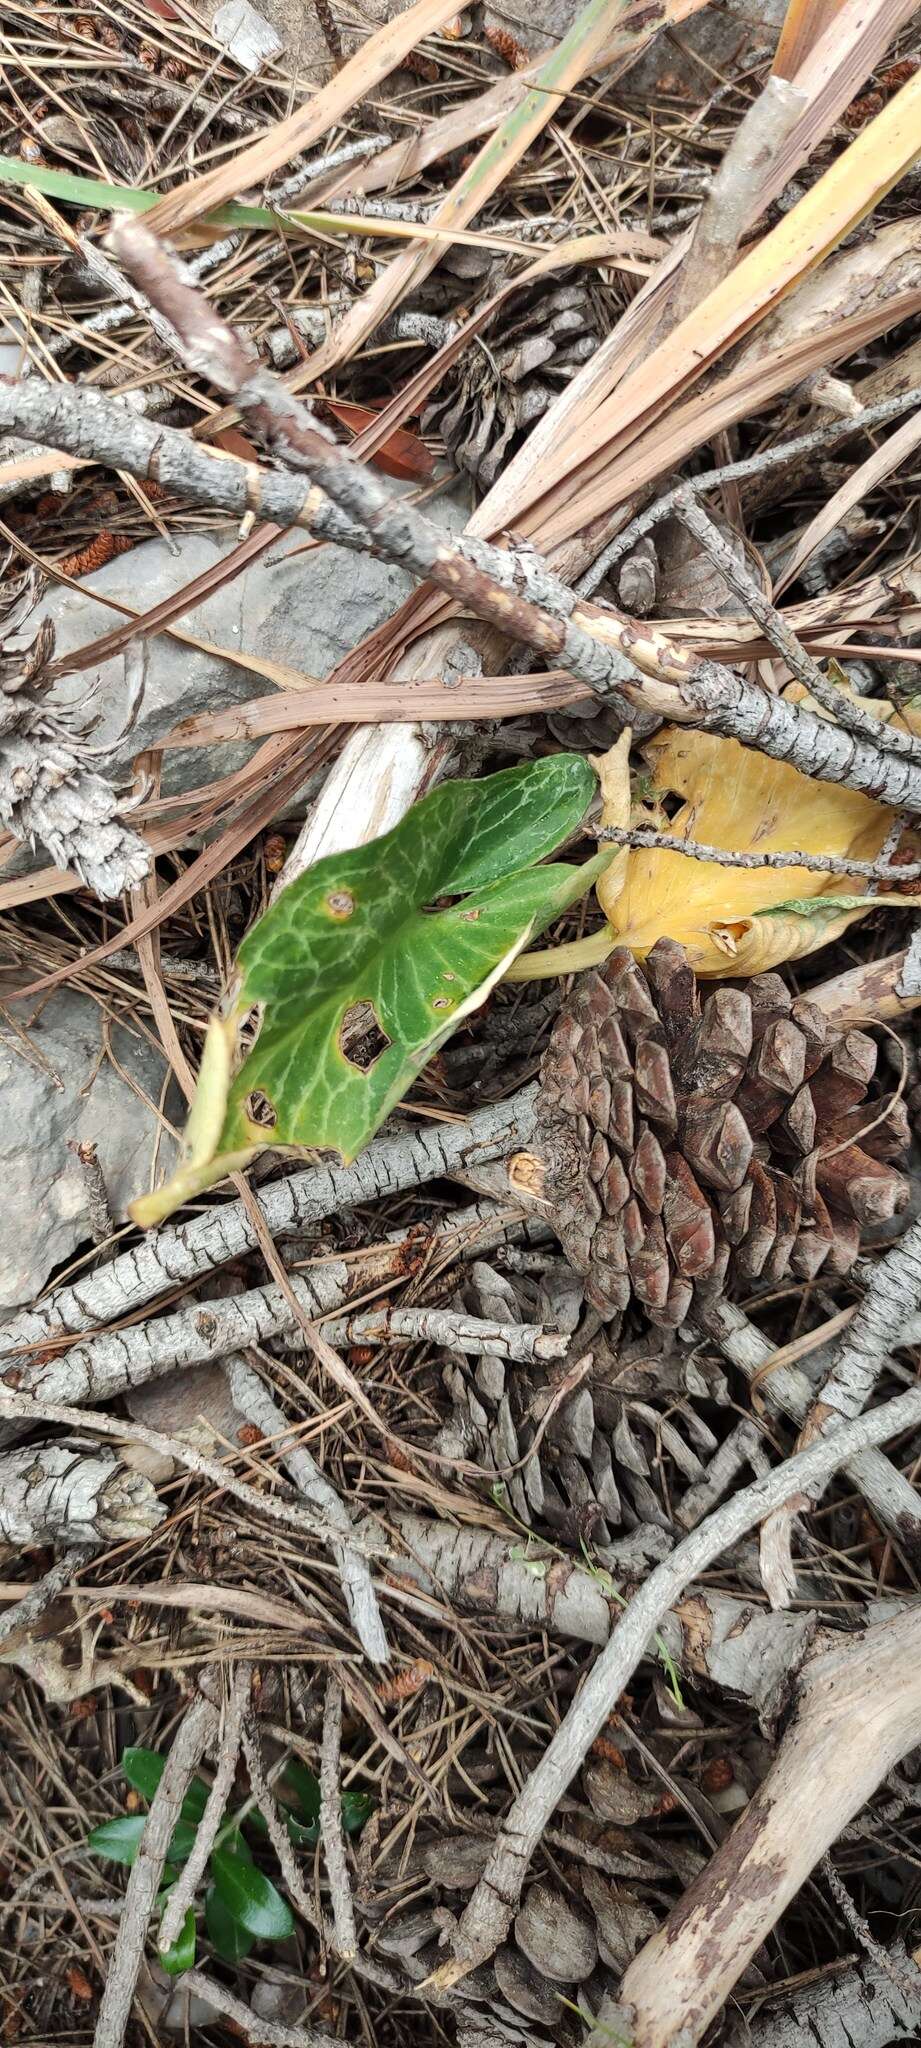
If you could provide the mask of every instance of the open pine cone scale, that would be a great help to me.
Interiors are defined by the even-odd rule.
[[[893,1096],[867,1101],[876,1066],[876,1046],[864,1032],[837,1032],[807,998],[793,998],[778,974],[755,976],[743,987],[719,986],[703,1001],[682,947],[663,938],[641,968],[626,949],[615,950],[601,971],[584,975],[556,1024],[543,1064],[536,1148],[543,1162],[550,1219],[594,1306],[609,1316],[636,1299],[654,1323],[675,1327],[690,1310],[695,1288],[711,1290],[849,1271],[858,1253],[863,1228],[892,1218],[908,1202],[909,1184],[894,1164],[908,1149],[909,1125],[904,1102]]]

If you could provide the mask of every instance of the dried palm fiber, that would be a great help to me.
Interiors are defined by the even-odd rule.
[[[909,1133],[905,1104],[895,1096],[867,1099],[876,1067],[876,1046],[863,1031],[836,1031],[807,999],[794,999],[778,974],[755,975],[744,986],[720,985],[703,1000],[682,947],[664,938],[653,947],[642,970],[627,949],[616,949],[600,971],[584,975],[557,1022],[543,1064],[535,1150],[541,1159],[549,1218],[594,1307],[610,1315],[636,1299],[652,1322],[674,1327],[687,1316],[696,1289],[749,1289],[754,1281],[847,1272],[858,1255],[862,1229],[893,1217],[909,1200],[909,1184],[893,1163],[905,1154]]]

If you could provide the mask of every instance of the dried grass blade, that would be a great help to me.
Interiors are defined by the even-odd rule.
[[[795,579],[803,565],[831,530],[862,497],[896,469],[902,461],[921,444],[921,410],[919,410],[858,466],[808,524],[796,543],[789,561],[775,587],[775,598]]]
[[[729,347],[759,323],[797,283],[822,262],[848,232],[873,209],[921,153],[921,76],[918,72],[859,135],[789,213],[740,261],[716,289],[655,348],[646,360],[628,372],[609,399],[573,429],[554,455],[554,499],[572,498],[572,473],[579,471],[578,525],[585,522],[586,485],[644,432],[667,398],[680,396]],[[538,493],[532,485],[527,502],[533,504]]]
[[[772,66],[773,75],[790,79],[827,29],[841,12],[842,0],[789,0],[788,6]]]
[[[480,676],[455,684],[438,678],[409,682],[359,683],[338,687],[320,683],[312,689],[254,699],[224,711],[200,713],[180,722],[158,744],[165,750],[192,749],[228,741],[239,742],[340,720],[353,724],[414,723],[419,719],[494,718],[559,708],[590,698],[586,689],[560,670],[538,675]]]
[[[560,99],[592,69],[617,19],[625,13],[630,0],[588,0],[565,37],[541,67],[537,80],[468,167],[429,223],[436,236],[429,246],[405,251],[395,258],[338,324],[327,340],[285,380],[291,390],[301,389],[353,355],[410,290],[424,280],[443,252],[442,235],[449,237],[465,225],[499,187],[558,110]]]
[[[326,198],[387,190],[412,179],[442,157],[459,148],[469,149],[475,141],[492,132],[517,105],[537,79],[543,66],[554,53],[548,47],[522,69],[496,81],[485,93],[425,122],[418,133],[396,143],[365,164],[351,166],[323,190]],[[663,26],[675,26],[701,11],[710,0],[666,0],[654,12],[641,0],[633,0],[627,17],[597,56],[598,70],[614,66],[615,79],[642,54]]]
[[[301,151],[313,145],[398,66],[424,36],[440,29],[456,10],[456,0],[415,0],[415,4],[383,25],[308,103],[267,131],[243,151],[199,177],[190,179],[158,203],[148,220],[154,233],[165,237],[228,200],[238,191],[260,186]]]
[[[590,461],[595,447],[594,426],[596,411],[642,359],[674,283],[674,272],[685,257],[691,241],[690,230],[635,299],[609,337],[548,410],[521,452],[506,468],[490,496],[489,508],[495,519],[490,531],[520,520],[524,509],[546,493],[549,505],[561,505],[573,495],[569,479],[555,492],[562,440],[585,436],[577,450],[575,468],[583,458]],[[793,83],[808,94],[808,108],[789,136],[758,199],[761,208],[769,203],[803,164],[881,56],[892,36],[916,11],[913,0],[844,0],[840,12],[798,69]],[[674,394],[659,386],[658,405],[662,408]]]

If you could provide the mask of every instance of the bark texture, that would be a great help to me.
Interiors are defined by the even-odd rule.
[[[623,1608],[606,1594],[599,1579],[572,1561],[542,1556],[539,1541],[530,1560],[512,1555],[520,1547],[482,1530],[403,1515],[395,1522],[409,1555],[393,1564],[401,1577],[412,1577],[418,1585],[469,1611],[602,1646],[607,1642]],[[809,1614],[772,1614],[762,1607],[699,1587],[682,1596],[658,1630],[680,1669],[750,1701],[762,1715],[773,1716],[782,1705],[815,1631]]]
[[[165,1515],[150,1480],[129,1469],[112,1453],[58,1443],[29,1447],[0,1457],[0,1542],[23,1549],[63,1537],[71,1545],[140,1540],[158,1525]]]
[[[921,1609],[915,1608],[811,1659],[804,1677],[797,1716],[766,1779],[713,1859],[626,1971],[620,2004],[628,2017],[633,2048],[694,2048],[725,2002],[743,1970],[823,1854],[899,1760],[916,1745],[921,1724]]]

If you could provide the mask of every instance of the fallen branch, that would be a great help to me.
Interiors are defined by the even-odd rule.
[[[805,1431],[834,1428],[839,1421],[860,1413],[872,1395],[877,1379],[910,1318],[921,1308],[921,1221],[916,1221],[899,1241],[876,1264],[864,1298],[837,1346],[833,1363],[807,1418]]]
[[[449,1607],[459,1606],[488,1620],[493,1618],[603,1646],[617,1625],[624,1605],[605,1590],[607,1572],[593,1574],[567,1557],[541,1556],[542,1546],[536,1538],[525,1558],[513,1554],[523,1548],[485,1530],[400,1514],[393,1523],[407,1547],[408,1557],[391,1559],[390,1571],[440,1596]],[[680,1670],[750,1701],[766,1719],[778,1712],[814,1633],[814,1618],[807,1614],[774,1613],[707,1588],[697,1587],[674,1606],[658,1630]]]
[[[873,1962],[865,1959],[842,1972],[821,1975],[820,1980],[788,1994],[779,2002],[769,2004],[731,2036],[730,2048],[888,2048],[901,2035],[913,2040],[921,2027],[921,1973],[913,1996]],[[900,1944],[888,1953],[901,1978],[910,1960]]]
[[[340,1532],[321,1516],[300,1504],[261,1493],[237,1477],[227,1465],[198,1451],[180,1439],[128,1419],[118,1419],[94,1410],[82,1410],[8,1393],[0,1395],[0,1418],[23,1423],[44,1422],[69,1428],[84,1427],[100,1435],[143,1444],[192,1473],[209,1480],[218,1490],[233,1495],[253,1512],[328,1545],[337,1542]],[[370,1555],[377,1548],[369,1543],[365,1547]],[[357,1545],[361,1540],[356,1533],[353,1540]]]
[[[706,1302],[696,1300],[693,1320],[702,1334],[716,1340],[727,1359],[751,1381],[757,1381],[762,1399],[772,1411],[789,1415],[796,1423],[804,1423],[815,1395],[808,1379],[794,1364],[772,1365],[776,1348],[736,1306],[723,1299]],[[890,1535],[913,1562],[921,1561],[921,1501],[914,1486],[880,1450],[868,1449],[846,1463],[847,1474],[862,1493],[880,1527]]]
[[[15,1601],[0,1618],[0,1659],[16,1650],[24,1632],[28,1633],[48,1607],[70,1581],[75,1571],[90,1553],[73,1548],[64,1552],[38,1580],[23,1589],[22,1597]]]
[[[309,1168],[269,1187],[257,1197],[267,1228],[275,1238],[290,1236],[348,1208],[439,1179],[475,1172],[478,1165],[527,1148],[534,1128],[535,1087],[529,1086],[500,1104],[487,1107],[459,1124],[434,1123],[379,1136],[349,1167],[326,1165]],[[169,1289],[194,1283],[221,1265],[257,1247],[256,1232],[241,1200],[218,1206],[180,1225],[162,1228],[97,1270],[56,1290],[36,1307],[11,1318],[0,1333],[0,1356],[9,1355],[66,1334],[117,1321]]]
[[[166,1953],[180,1935],[188,1909],[192,1906],[219,1829],[233,1784],[241,1745],[243,1719],[249,1700],[252,1682],[252,1669],[240,1664],[233,1673],[225,1714],[217,1738],[217,1765],[204,1810],[190,1855],[171,1889],[164,1908],[157,1944],[161,1954]]]
[[[580,1767],[643,1655],[650,1636],[689,1583],[701,1575],[716,1558],[793,1493],[808,1490],[811,1498],[850,1458],[921,1422],[921,1389],[915,1389],[806,1448],[738,1494],[682,1540],[671,1555],[660,1563],[630,1602],[580,1692],[507,1815],[478,1884],[461,1919],[455,1937],[455,1961],[436,1973],[434,1983],[453,1982],[493,1953],[510,1926],[534,1850],[564,1790]]]
[[[0,1541],[22,1550],[63,1538],[70,1546],[141,1540],[157,1527],[166,1514],[149,1479],[125,1466],[116,1455],[56,1443],[9,1452],[0,1459]]]
[[[831,978],[809,991],[810,1001],[815,1002],[829,1021],[843,1026],[900,1018],[921,1004],[921,991],[906,983],[905,972],[908,959],[908,948],[876,960],[871,960]]]
[[[60,1355],[17,1373],[17,1389],[42,1399],[75,1404],[104,1401],[173,1370],[224,1356],[281,1335],[292,1349],[307,1349],[308,1341],[281,1286],[269,1285],[236,1295],[198,1302],[174,1314],[93,1336]],[[518,1362],[558,1359],[565,1354],[569,1340],[535,1325],[507,1325],[441,1309],[384,1307],[366,1310],[324,1325],[324,1337],[334,1344],[377,1346],[394,1342],[433,1342],[477,1355],[491,1355]],[[380,1285],[382,1279],[403,1277],[401,1247],[390,1257],[382,1255],[378,1272],[341,1261],[318,1262],[312,1274],[292,1275],[289,1284],[295,1303],[311,1318],[327,1316],[348,1291]]]
[[[333,1915],[335,1952],[344,1961],[353,1960],[358,1948],[357,1931],[349,1878],[340,1789],[342,1710],[342,1688],[334,1675],[327,1682],[324,1710],[320,1775],[321,1798],[320,1823]]]
[[[154,1908],[169,1845],[180,1815],[181,1806],[198,1763],[218,1732],[218,1714],[207,1698],[198,1697],[190,1707],[179,1728],[151,1804],[136,1858],[129,1874],[123,1910],[105,1984],[94,2037],[94,2048],[120,2048],[128,2025],[151,1914]]]
[[[283,1447],[289,1424],[260,1376],[244,1358],[235,1356],[225,1361],[225,1370],[234,1405],[273,1445],[285,1470],[308,1502],[323,1514],[332,1532],[328,1543],[338,1570],[350,1619],[366,1655],[375,1663],[387,1663],[390,1654],[369,1565],[350,1540],[352,1527],[346,1508],[304,1443]]]
[[[798,1713],[768,1774],[739,1821],[665,1923],[630,1964],[621,1987],[620,2009],[628,2020],[632,2048],[693,2048],[722,2008],[743,1970],[824,1853],[893,1767],[917,1743],[921,1700],[921,1611],[916,1607],[812,1658],[803,1674]]]
[[[785,142],[808,107],[808,95],[780,77],[772,76],[741,120],[714,175],[682,263],[674,296],[669,302],[660,334],[679,324],[724,277],[732,265],[745,230],[762,209],[765,184]]]
[[[341,545],[369,549],[429,581],[510,637],[534,646],[616,710],[626,725],[637,711],[729,736],[797,767],[800,772],[859,790],[897,808],[921,811],[921,765],[883,755],[877,747],[746,680],[725,665],[674,644],[649,623],[587,605],[550,573],[535,550],[504,551],[476,538],[453,543],[405,500],[391,500],[374,474],[341,452],[278,380],[252,366],[230,330],[217,322],[212,308],[173,276],[172,268],[154,243],[156,262],[168,271],[167,296],[178,327],[183,321],[173,299],[180,291],[192,301],[195,326],[219,337],[218,359],[206,358],[216,382],[225,374],[223,347],[232,349],[233,391],[241,407],[270,430],[286,462],[307,467],[317,486],[306,490],[296,475],[262,471],[254,465],[208,454],[181,434],[137,420],[130,424],[94,393],[28,382],[0,388],[0,431],[12,431],[155,480],[197,502],[224,508],[241,518],[249,511],[277,526],[299,525]],[[145,230],[130,230],[152,244]]]

